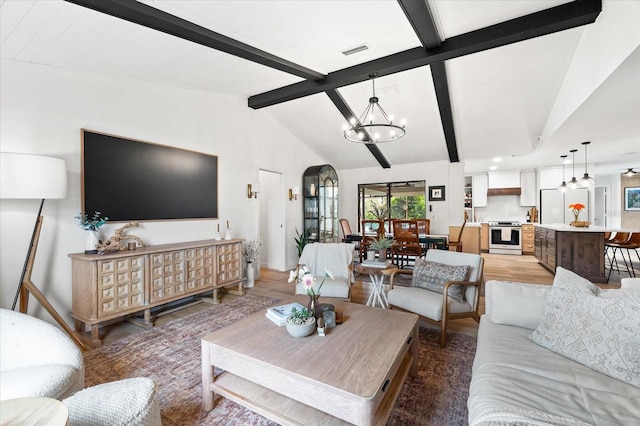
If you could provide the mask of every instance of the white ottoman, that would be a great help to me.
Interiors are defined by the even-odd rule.
[[[160,409],[157,397],[157,387],[151,379],[140,377],[111,382],[87,388],[63,400],[69,411],[69,426],[89,425],[94,426],[152,426],[161,425]]]

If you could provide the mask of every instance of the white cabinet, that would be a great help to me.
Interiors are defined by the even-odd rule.
[[[473,207],[486,207],[487,205],[488,176],[483,174],[481,175],[475,175],[472,177],[473,197]]]
[[[489,172],[488,177],[488,189],[512,188],[516,188],[520,187],[520,171],[502,171],[500,172]]]
[[[521,172],[520,177],[520,185],[521,189],[520,202],[520,206],[525,207],[531,207],[536,205],[536,171],[528,171],[526,172]]]

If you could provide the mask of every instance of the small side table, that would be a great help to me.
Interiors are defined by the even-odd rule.
[[[369,275],[373,286],[372,292],[366,304],[368,306],[379,306],[384,309],[388,308],[389,306],[388,300],[383,286],[385,277],[390,275],[399,267],[391,264],[385,267],[370,267],[360,264],[356,264],[354,268],[356,272]]]
[[[0,425],[14,424],[25,426],[45,425],[56,426],[68,425],[68,408],[60,401],[52,398],[36,397],[26,397],[0,401]]]

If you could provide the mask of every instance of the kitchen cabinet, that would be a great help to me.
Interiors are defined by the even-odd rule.
[[[533,254],[535,246],[535,228],[533,224],[529,223],[522,223],[522,254]]]
[[[304,172],[303,179],[303,205],[304,229],[310,229],[310,242],[322,242],[324,243],[339,242],[338,194],[338,177],[334,168],[330,165],[311,166]]]
[[[488,176],[485,174],[480,175],[476,175],[472,176],[472,199],[473,207],[487,207]]]
[[[536,171],[528,171],[526,172],[521,172],[520,177],[520,185],[521,189],[520,200],[520,206],[527,207],[532,207],[536,205]]]
[[[488,223],[482,223],[481,226],[481,251],[484,252],[488,252],[489,248],[489,237],[490,233]]]
[[[480,238],[481,230],[481,226],[478,224],[473,224],[467,223],[462,234],[463,252],[470,253],[480,254],[481,252],[480,246],[481,246]],[[460,230],[461,226],[449,226],[449,240],[457,240]]]

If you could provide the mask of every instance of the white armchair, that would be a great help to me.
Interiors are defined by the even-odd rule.
[[[313,275],[319,278],[325,275],[325,267],[334,275],[334,279],[326,279],[320,292],[323,297],[338,298],[350,300],[350,290],[353,279],[353,259],[354,245],[347,243],[314,243],[305,245],[299,261],[300,265],[307,265]],[[296,283],[296,294],[307,294],[301,283]],[[316,291],[323,279],[318,279],[315,289]]]
[[[84,388],[84,364],[82,352],[64,332],[55,326],[37,318],[7,309],[0,309],[0,399],[4,400],[25,397],[47,397],[57,399],[62,399]]]
[[[389,304],[393,307],[400,308],[417,314],[425,320],[441,327],[440,346],[444,347],[446,343],[446,331],[447,325],[450,320],[470,317],[479,322],[478,310],[481,286],[483,278],[483,259],[480,255],[474,254],[432,249],[428,251],[424,259],[428,262],[434,262],[454,267],[468,265],[469,269],[466,279],[459,280],[443,279],[444,287],[442,292],[434,291],[417,286],[394,286],[394,278],[397,273],[412,274],[414,270],[398,270],[391,276],[388,296]],[[450,286],[459,285],[460,298],[451,297]],[[416,261],[416,271],[418,268],[418,261]]]

